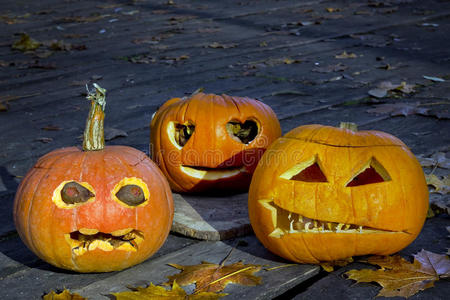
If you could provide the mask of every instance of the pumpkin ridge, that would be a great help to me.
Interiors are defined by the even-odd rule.
[[[70,151],[69,153],[64,153],[61,155],[57,155],[49,167],[46,171],[45,175],[44,175],[39,178],[39,182],[35,185],[35,189],[33,193],[33,196],[30,201],[30,206],[28,212],[27,220],[28,224],[28,234],[30,234],[31,236],[32,231],[31,227],[34,222],[31,222],[31,213],[32,209],[35,204],[36,191],[40,189],[41,188],[40,186],[45,178],[47,178],[48,174],[52,169],[53,166],[58,164],[56,163],[61,160],[67,156],[71,155]],[[33,252],[41,254],[37,247],[36,246],[33,238],[26,239],[31,243],[32,248],[34,248]],[[52,259],[55,259],[55,250],[52,246]],[[51,216],[53,216],[55,207],[52,208]],[[56,235],[51,234],[52,238]]]
[[[343,148],[357,148],[386,147],[402,147],[404,148],[406,146],[399,144],[381,144],[361,145],[338,145],[329,143],[322,141],[304,138],[289,137],[283,136],[284,137],[280,137],[280,139],[287,139],[305,142],[306,143],[318,144],[332,147]]]

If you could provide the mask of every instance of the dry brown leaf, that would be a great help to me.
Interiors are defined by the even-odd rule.
[[[367,110],[368,113],[385,114],[389,114],[392,116],[405,116],[417,114],[418,115],[428,115],[429,109],[420,107],[418,107],[418,104],[400,103],[388,103],[382,104],[377,105],[373,108]]]
[[[449,175],[445,176],[442,178],[439,177],[434,174],[425,174],[426,181],[428,185],[430,185],[435,189],[430,192],[432,192],[439,193],[444,195],[450,193],[450,179]]]
[[[76,293],[70,293],[70,291],[66,289],[64,289],[64,291],[60,293],[57,293],[53,291],[43,296],[43,300],[84,300],[88,298],[83,297],[80,295]]]
[[[140,300],[155,299],[188,300],[210,300],[219,299],[227,294],[220,294],[209,292],[196,293],[189,295],[175,282],[173,282],[172,289],[168,290],[160,286],[156,286],[152,283],[146,288],[142,287],[132,288],[132,291],[121,292],[117,293],[112,293],[116,300]]]
[[[261,277],[252,275],[261,269],[261,265],[245,264],[239,262],[228,265],[219,265],[207,262],[200,263],[202,264],[185,266],[176,264],[169,264],[169,265],[182,271],[181,273],[174,275],[168,277],[169,281],[165,284],[172,284],[175,280],[182,286],[188,285],[194,283],[196,284],[195,292],[205,291],[212,292],[220,292],[230,283],[239,284],[249,286],[254,286],[259,285],[261,281]]]
[[[284,58],[283,60],[284,64],[292,64],[301,63],[302,61],[298,59]]]
[[[335,54],[335,58],[340,59],[346,59],[353,58],[357,58],[357,55],[354,53],[347,53],[345,50],[343,53],[336,55]]]
[[[436,254],[425,250],[423,250],[415,255],[413,264],[409,262],[398,255],[382,257],[376,256],[369,258],[367,262],[371,264],[379,265],[382,269],[374,270],[367,269],[357,270],[351,270],[345,273],[349,278],[361,282],[376,282],[383,287],[377,296],[392,297],[398,296],[407,298],[423,290],[434,286],[434,282],[442,278],[450,277],[450,261],[447,255]]]
[[[348,66],[345,65],[341,63],[339,63],[335,65],[321,66],[323,67],[316,67],[311,70],[314,72],[322,73],[339,72],[348,69]]]
[[[320,263],[320,265],[326,272],[330,272],[334,271],[334,267],[339,266],[337,267],[341,267],[345,266],[354,261],[352,257],[347,258],[342,260],[331,261],[325,262]]]
[[[21,33],[21,38],[13,43],[11,47],[15,50],[23,51],[23,52],[27,51],[31,51],[36,49],[40,47],[41,43],[33,39],[27,34],[23,33],[22,35]]]
[[[326,10],[326,11],[330,13],[334,12],[338,12],[342,10],[339,8],[335,8],[329,7],[324,9]]]
[[[214,42],[210,44],[209,43],[208,47],[217,49],[218,48],[226,49],[231,48],[237,47],[237,44],[235,43],[223,44],[218,42]]]
[[[417,157],[422,167],[438,167],[446,169],[450,169],[450,158],[446,158],[446,153],[442,152],[436,152],[429,157],[425,157],[419,156]]]
[[[403,93],[408,94],[415,92],[414,87],[415,89],[415,84],[407,84],[406,82],[402,82],[399,84],[394,84],[388,81],[385,81],[380,83],[377,87],[368,91],[369,95],[374,96],[372,97],[381,98],[386,97],[390,91],[395,91]]]

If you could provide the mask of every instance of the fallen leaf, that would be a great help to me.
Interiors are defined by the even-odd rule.
[[[22,51],[22,52],[35,50],[41,46],[41,43],[33,39],[27,34],[23,33],[21,36],[20,40],[15,41],[12,45],[12,49]]]
[[[439,177],[434,174],[425,174],[425,178],[428,186],[429,185],[431,186],[435,189],[430,192],[439,193],[444,195],[450,193],[450,179],[449,175],[445,176],[442,178]]]
[[[377,87],[368,91],[368,94],[374,97],[379,98],[383,98],[387,96],[389,91],[394,91],[401,92],[407,94],[409,94],[415,92],[414,87],[415,89],[415,85],[411,84],[407,84],[406,82],[402,82],[399,84],[394,84],[389,81],[385,81],[380,83]]]
[[[388,103],[382,104],[377,105],[373,108],[367,110],[368,113],[384,114],[388,114],[392,116],[402,116],[415,115],[413,114],[420,115],[428,115],[427,113],[429,109],[425,108],[418,107],[418,104],[400,103]]]
[[[203,291],[214,292],[220,292],[230,283],[239,284],[249,286],[254,286],[259,285],[261,281],[261,277],[252,275],[261,269],[261,265],[245,264],[238,262],[227,265],[219,265],[207,262],[200,263],[202,264],[185,266],[176,264],[169,264],[169,265],[182,271],[181,273],[174,275],[168,277],[169,281],[165,284],[172,284],[175,280],[182,286],[196,283],[195,292]]]
[[[345,50],[344,52],[338,55],[335,55],[335,58],[340,59],[347,59],[352,58],[350,59],[357,58],[357,55],[354,53],[347,53]]]
[[[341,63],[339,63],[335,65],[330,65],[321,67],[317,67],[312,69],[313,72],[323,73],[338,72],[348,69],[348,66],[345,65]]]
[[[356,280],[358,283],[363,282],[376,282],[383,287],[377,296],[392,297],[398,296],[407,298],[421,291],[434,286],[434,282],[442,278],[450,277],[450,261],[447,255],[436,254],[422,249],[418,254],[414,255],[414,260],[412,264],[398,255],[381,257],[378,256],[370,257],[367,262],[381,267],[381,269],[375,270],[366,269],[358,270],[351,270],[345,273],[349,279]]]
[[[70,291],[66,289],[64,289],[64,291],[60,293],[57,293],[52,290],[51,292],[43,296],[43,300],[83,300],[88,299],[76,293],[70,293]]]
[[[104,137],[105,141],[109,141],[119,137],[126,137],[128,136],[127,132],[124,131],[120,129],[108,127],[107,126],[104,130]]]
[[[436,82],[445,82],[445,80],[441,78],[437,77],[429,76],[424,75],[423,78]]]
[[[450,197],[444,196],[437,193],[431,193],[429,197],[429,210],[431,210],[433,214],[433,216],[437,214],[441,214],[443,213],[450,214]]]
[[[326,10],[326,11],[330,13],[334,12],[338,12],[342,10],[339,8],[335,8],[329,7],[324,9]]]
[[[52,138],[44,137],[39,137],[41,138],[36,138],[35,141],[39,141],[45,144],[48,143],[52,142],[53,140]]]
[[[301,60],[297,59],[286,58],[284,59],[283,60],[284,64],[288,64],[301,63]]]
[[[336,266],[341,267],[345,266],[354,261],[352,257],[349,257],[349,258],[341,260],[324,262],[321,262],[320,265],[326,272],[330,272],[334,271],[334,267]]]
[[[132,288],[131,287],[132,291],[128,291],[115,293],[112,293],[116,300],[142,300],[159,299],[182,300],[210,300],[219,299],[227,294],[219,294],[210,292],[206,292],[196,293],[189,295],[174,281],[171,289],[167,290],[163,287],[159,286],[155,286],[152,282],[147,288],[141,287]]]
[[[216,48],[214,49],[220,48],[225,49],[237,47],[237,44],[235,43],[223,44],[218,42],[214,42],[208,45],[209,48]]]
[[[214,33],[219,32],[222,30],[219,28],[201,28],[197,29],[197,32],[200,33]]]
[[[310,21],[299,21],[298,20],[297,25],[304,26],[309,26],[315,24],[314,22]]]
[[[52,125],[48,125],[46,126],[41,128],[42,130],[51,131],[58,131],[62,129],[61,127]]]
[[[427,157],[419,156],[417,157],[422,167],[438,167],[446,169],[450,169],[450,158],[447,158],[446,153],[442,152],[437,152],[433,154],[432,153],[431,157]]]
[[[57,23],[83,23],[96,22],[104,18],[112,16],[108,14],[104,15],[97,15],[86,17],[80,16],[66,17],[60,18],[58,21],[57,19]]]
[[[139,10],[133,10],[129,11],[122,11],[121,14],[126,15],[127,15],[131,16],[139,13]]]
[[[174,57],[161,57],[161,60],[169,64],[173,64],[173,63],[189,59],[190,57],[187,55],[180,55],[182,56]]]
[[[383,98],[387,96],[388,92],[388,90],[383,89],[379,88],[375,88],[368,91],[368,94],[376,98]]]

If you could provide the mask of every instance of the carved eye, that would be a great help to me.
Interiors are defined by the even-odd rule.
[[[150,197],[150,193],[147,185],[142,179],[134,177],[126,177],[119,181],[111,191],[111,195],[114,200],[124,207],[131,208],[142,207],[148,204]]]
[[[120,190],[116,193],[116,197],[121,201],[130,206],[136,206],[146,201],[145,196],[143,191],[142,188],[137,185],[129,184],[131,185],[126,185],[120,188]]]
[[[252,120],[247,120],[243,123],[242,123],[238,121],[231,121],[226,124],[226,128],[228,132],[229,135],[235,140],[244,144],[248,144],[255,139],[258,134],[258,126],[256,122]]]
[[[364,185],[383,182],[386,181],[390,181],[391,179],[388,173],[384,167],[373,157],[358,173],[358,174],[349,181],[346,186],[351,187]]]
[[[280,177],[289,180],[301,181],[306,182],[327,182],[327,179],[321,168],[317,158],[316,156],[304,162],[295,165],[288,170],[283,173]]]
[[[73,181],[69,182],[67,182],[64,186],[61,191],[61,200],[66,204],[74,204],[83,203],[87,201],[91,198],[95,196],[90,190],[78,183]]]
[[[170,122],[168,125],[168,132],[169,138],[175,146],[176,146],[181,149],[188,141],[194,132],[195,130],[195,125],[189,122],[185,124],[182,124],[174,122]]]

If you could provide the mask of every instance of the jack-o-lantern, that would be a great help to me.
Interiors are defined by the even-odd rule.
[[[156,165],[142,151],[126,146],[104,146],[103,127],[105,100],[105,90],[96,85],[96,93],[91,93],[88,97],[91,101],[91,109],[84,134],[83,149],[72,147],[57,149],[40,158],[36,164],[26,175],[17,190],[14,206],[14,218],[17,230],[24,243],[40,258],[57,267],[82,272],[104,272],[120,270],[141,262],[149,257],[159,249],[167,237],[172,223],[173,213],[173,201],[169,186],[165,178]]]
[[[289,260],[305,263],[314,263],[337,260],[355,256],[372,254],[387,255],[403,249],[417,237],[424,223],[428,206],[428,191],[421,166],[406,145],[394,136],[378,131],[358,131],[345,128],[337,128],[319,125],[305,125],[294,129],[274,142],[267,150],[261,159],[255,171],[250,188],[248,205],[251,224],[258,239],[271,251]]]
[[[275,114],[270,107],[255,99],[200,93],[194,93],[191,97],[170,99],[156,112],[151,122],[151,152],[154,159],[168,179],[172,190],[179,192],[198,192],[215,190],[230,191],[234,192],[247,190],[254,170],[260,158],[268,145],[281,135],[280,126]]]

